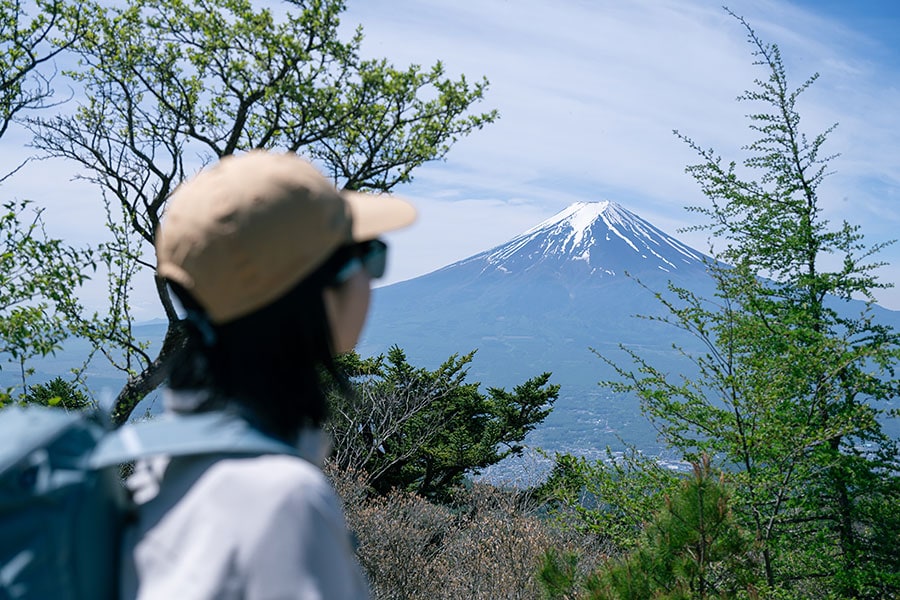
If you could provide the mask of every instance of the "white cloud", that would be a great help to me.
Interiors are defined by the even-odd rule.
[[[410,238],[430,239],[447,231],[467,231],[473,215],[440,203],[447,197],[492,198],[489,210],[474,200],[465,209],[499,217],[507,202],[526,202],[541,219],[577,200],[615,199],[671,232],[691,222],[682,206],[702,202],[697,186],[683,171],[697,157],[671,134],[674,128],[729,158],[741,159],[740,148],[753,139],[745,116],[754,107],[735,98],[767,72],[753,64],[744,28],[714,1],[583,2],[567,0],[557,2],[485,0],[479,2],[370,0],[352,3],[344,21],[364,24],[364,51],[391,57],[399,66],[411,62],[427,65],[442,58],[450,73],[464,73],[471,79],[486,75],[492,84],[483,106],[500,110],[501,120],[457,144],[444,163],[424,167],[406,193],[424,196],[423,213],[440,212],[434,223],[424,218]],[[745,17],[764,41],[779,44],[792,83],[797,86],[816,71],[822,77],[800,100],[799,108],[811,136],[840,120],[826,150],[843,155],[833,163],[837,172],[821,189],[827,218],[858,221],[873,242],[889,238],[898,218],[889,198],[896,198],[900,184],[900,115],[887,107],[900,106],[900,92],[889,84],[897,69],[875,59],[878,42],[836,20],[785,2],[729,2],[735,13]],[[423,273],[445,256],[444,265],[456,259],[465,245],[459,242],[416,266],[423,254],[397,255],[397,270]],[[501,242],[496,231],[485,231],[482,248]],[[900,295],[882,294],[882,301],[900,309]],[[900,249],[884,254],[887,261],[900,264]],[[695,236],[685,240],[706,250],[705,239]],[[887,279],[898,278],[894,266],[882,275]]]
[[[365,32],[364,53],[387,57],[400,67],[413,62],[427,67],[441,59],[452,77],[464,73],[471,81],[486,75],[491,83],[483,109],[498,108],[501,120],[457,143],[445,160],[418,169],[413,183],[397,192],[417,200],[422,217],[416,226],[391,237],[393,247],[390,282],[415,276],[499,244],[575,201],[612,199],[671,233],[691,220],[683,205],[703,202],[696,185],[683,169],[696,158],[671,132],[675,128],[728,157],[740,158],[738,149],[752,139],[745,116],[753,107],[734,99],[766,72],[754,66],[743,27],[721,9],[721,0],[477,0],[351,0],[343,20],[348,31],[361,22]],[[764,40],[779,44],[791,79],[796,86],[815,71],[822,77],[801,99],[800,111],[811,134],[840,121],[827,148],[842,155],[833,165],[837,172],[821,189],[827,217],[858,222],[872,242],[893,237],[900,215],[900,93],[896,48],[883,45],[888,38],[852,28],[855,23],[822,15],[811,0],[741,0],[727,3],[750,22]],[[60,163],[36,163],[3,186],[4,196],[28,197],[47,205],[52,233],[79,243],[103,238],[101,203],[96,190],[87,184],[70,182],[73,173]],[[158,304],[149,283],[136,292],[134,304],[149,318]],[[21,152],[21,133],[3,139],[0,160],[9,165]],[[894,265],[882,274],[888,280],[900,280],[900,247],[882,256]],[[880,296],[889,307],[900,309],[900,291]],[[680,236],[705,252],[704,238]]]

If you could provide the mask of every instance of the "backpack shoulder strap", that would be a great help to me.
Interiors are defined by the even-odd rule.
[[[98,468],[106,467],[156,455],[183,456],[218,453],[233,454],[279,454],[298,455],[297,449],[281,441],[266,435],[238,416],[217,412],[184,415],[166,414],[147,421],[126,424],[103,438],[91,460],[91,466]]]
[[[33,452],[50,444],[74,426],[84,419],[84,414],[79,412],[69,412],[64,410],[36,405],[24,407],[14,405],[4,408],[0,414],[0,473],[4,472]],[[85,438],[82,443],[84,447],[92,446],[103,433],[102,427],[84,422],[85,436],[90,435],[90,439]]]

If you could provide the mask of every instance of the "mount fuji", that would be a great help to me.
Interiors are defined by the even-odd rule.
[[[669,281],[704,298],[713,298],[715,287],[707,268],[713,259],[680,242],[615,202],[580,202],[569,207],[508,242],[422,276],[374,290],[371,315],[358,350],[364,356],[382,353],[395,344],[405,350],[411,364],[434,368],[450,356],[478,349],[469,371],[469,379],[490,386],[511,387],[545,371],[552,372],[551,382],[561,385],[560,396],[550,416],[525,442],[548,450],[600,456],[607,445],[621,450],[624,441],[654,455],[662,450],[650,424],[646,421],[635,398],[616,394],[596,384],[616,377],[615,371],[596,356],[595,351],[627,368],[632,363],[619,344],[634,350],[665,372],[693,376],[694,366],[672,347],[677,345],[690,352],[703,350],[695,338],[672,325],[635,316],[666,316],[666,310],[654,293],[667,294]],[[876,318],[895,327],[900,326],[900,313],[876,307]]]
[[[618,397],[596,383],[614,377],[614,371],[594,354],[593,349],[624,365],[630,364],[618,344],[638,349],[656,363],[677,365],[679,356],[671,344],[697,347],[697,341],[674,327],[634,315],[661,316],[665,310],[653,292],[665,292],[670,281],[704,295],[711,295],[714,288],[706,269],[710,258],[680,242],[615,202],[579,202],[501,245],[419,277],[374,290],[369,321],[358,349],[363,356],[383,353],[393,344],[403,348],[412,364],[435,368],[451,355],[477,350],[468,378],[490,386],[511,387],[545,371],[553,372],[551,381],[561,385],[560,397],[551,416],[527,441],[551,451],[570,451],[584,454],[607,446],[621,447],[620,438],[645,450],[658,449],[655,434],[641,415],[635,398]]]
[[[661,315],[663,308],[652,292],[664,292],[670,280],[700,293],[713,290],[706,265],[710,258],[682,243],[614,202],[581,203],[571,206],[506,243],[417,278],[374,290],[371,318],[359,350],[364,354],[381,352],[395,343],[426,365],[439,362],[452,354],[478,349],[472,371],[504,385],[549,370],[569,381],[595,384],[602,364],[588,349],[616,348],[619,344],[671,347],[670,336],[679,334],[672,327],[634,318],[634,314]]]

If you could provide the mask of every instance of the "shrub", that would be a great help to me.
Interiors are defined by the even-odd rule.
[[[560,528],[557,522],[541,516],[540,506],[526,493],[479,483],[456,489],[450,505],[438,505],[412,493],[395,491],[383,496],[366,494],[365,476],[330,468],[329,472],[344,503],[348,524],[359,540],[358,558],[369,576],[374,598],[385,600],[406,600],[444,598],[537,600],[545,597],[536,576],[547,552],[552,549],[577,556],[577,568],[582,572],[594,571],[604,558],[593,541],[596,537]]]

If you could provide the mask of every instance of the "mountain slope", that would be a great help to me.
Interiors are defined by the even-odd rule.
[[[634,314],[661,314],[661,306],[651,291],[665,291],[669,279],[702,291],[711,289],[703,256],[612,201],[575,204],[504,244],[423,276],[375,290],[371,317],[360,348],[362,352],[380,352],[394,342],[407,350],[411,357],[433,364],[453,353],[479,348],[475,371],[485,373],[505,384],[545,370],[565,371],[568,378],[583,384],[597,382],[595,370],[601,366],[588,347],[613,348],[620,342],[635,345],[656,344],[675,330],[657,323],[645,322],[637,328]]]
[[[680,242],[614,202],[576,203],[508,242],[417,278],[375,290],[371,316],[358,351],[365,355],[378,354],[395,343],[405,350],[412,363],[433,368],[450,355],[478,349],[469,378],[489,386],[512,386],[544,371],[553,372],[552,382],[561,384],[560,400],[545,424],[529,436],[528,442],[551,451],[569,451],[590,456],[608,446],[621,449],[623,440],[653,454],[661,450],[654,431],[642,415],[635,398],[614,395],[596,382],[616,378],[615,372],[592,352],[592,348],[627,368],[631,363],[618,344],[632,348],[664,372],[693,376],[693,365],[678,353],[673,344],[694,352],[705,350],[694,337],[673,326],[634,315],[665,316],[667,312],[653,292],[666,293],[670,281],[704,298],[714,298],[715,288],[706,266],[711,259]],[[900,328],[900,313],[875,307],[876,320]]]

